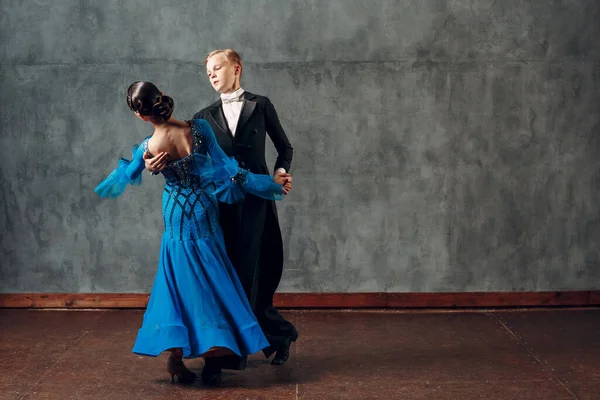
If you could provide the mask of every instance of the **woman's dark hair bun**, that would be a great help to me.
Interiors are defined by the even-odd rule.
[[[171,97],[163,95],[155,85],[149,82],[135,82],[128,87],[127,96],[127,104],[131,110],[145,116],[154,116],[167,121],[171,116],[174,109],[174,102]]]
[[[167,120],[170,118],[174,108],[174,102],[172,98],[168,96],[161,95],[156,102],[152,105],[152,114],[163,119],[163,120]]]

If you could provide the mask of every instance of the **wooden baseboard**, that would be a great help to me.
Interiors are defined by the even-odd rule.
[[[363,308],[462,308],[525,307],[582,306],[600,306],[600,291],[556,291],[554,292],[469,292],[449,293],[445,292],[431,293],[281,293],[275,294],[274,305],[279,308],[330,308],[334,309]],[[62,308],[67,309],[88,308],[111,309],[146,308],[149,294],[105,293],[0,293],[0,308]]]

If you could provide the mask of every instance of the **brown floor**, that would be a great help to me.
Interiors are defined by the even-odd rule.
[[[171,385],[166,370],[166,354],[156,359],[132,354],[130,350],[144,311],[43,311],[2,309],[0,313],[0,399],[359,399],[600,399],[600,309],[478,312],[392,312],[289,311],[284,313],[299,327],[301,337],[293,347],[293,355],[284,367],[273,367],[259,355],[252,356],[246,371],[224,373],[224,387],[207,389],[198,382],[191,386]],[[190,369],[200,373],[204,361],[200,359],[187,362]]]

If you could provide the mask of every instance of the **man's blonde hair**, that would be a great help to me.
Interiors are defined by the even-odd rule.
[[[212,51],[206,56],[205,61],[205,65],[207,64],[209,59],[213,56],[217,54],[224,54],[225,58],[230,62],[236,65],[236,64],[240,66],[240,78],[242,74],[243,68],[241,57],[235,50],[231,49],[218,49],[213,51]]]

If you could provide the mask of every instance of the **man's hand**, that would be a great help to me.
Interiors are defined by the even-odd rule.
[[[147,151],[142,155],[145,163],[145,167],[149,172],[157,173],[162,171],[166,165],[167,161],[167,153],[163,152],[152,158],[150,156],[149,152]]]
[[[283,185],[283,189],[285,194],[287,195],[291,190],[292,184],[290,183],[285,183],[287,184]]]
[[[286,173],[280,172],[279,172],[275,174],[273,179],[275,183],[276,183],[283,186],[284,192],[286,195],[291,191],[292,185],[292,179],[291,175]]]

